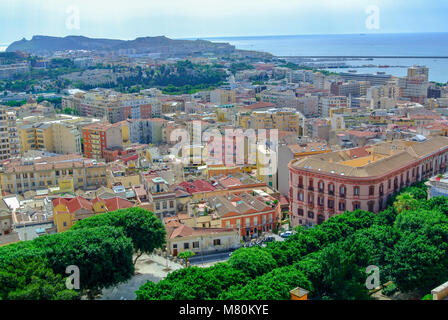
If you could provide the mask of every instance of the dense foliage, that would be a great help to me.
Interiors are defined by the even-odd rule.
[[[393,282],[394,291],[413,292],[421,297],[435,287],[448,280],[448,215],[448,198],[438,197],[427,200],[426,186],[421,182],[404,189],[389,199],[389,208],[377,214],[358,210],[333,217],[321,224],[309,229],[298,227],[295,234],[284,241],[270,243],[264,248],[242,248],[234,252],[228,262],[219,265],[227,271],[218,273],[214,268],[191,268],[171,273],[168,278],[156,284],[148,283],[141,287],[137,294],[138,299],[170,299],[179,297],[193,299],[288,299],[290,290],[298,286],[310,291],[311,299],[369,299],[366,283],[368,275],[366,271],[367,267],[373,265],[378,267],[380,272],[380,283]],[[206,284],[206,279],[218,277],[225,280],[225,285]],[[245,277],[236,279],[230,276],[231,270],[241,273]],[[173,295],[172,291],[181,292],[188,292],[188,297],[180,295]],[[191,290],[191,286],[198,286],[198,294]]]
[[[165,232],[160,222],[152,213],[136,208],[107,213],[82,220],[75,225],[71,230],[61,233],[42,236],[30,241],[25,241],[0,247],[0,299],[76,299],[82,294],[86,294],[92,299],[102,288],[115,285],[131,278],[134,274],[134,265],[132,259],[134,251],[150,253],[165,242]],[[65,284],[66,271],[68,266],[78,266],[80,274],[80,286],[81,291],[67,290]]]
[[[132,240],[133,246],[138,258],[144,253],[151,254],[154,250],[154,249],[163,247],[165,243],[166,231],[161,221],[152,213],[141,208],[130,208],[128,209],[123,209],[112,212],[109,212],[79,221],[73,226],[72,230],[76,230],[96,227],[107,226],[122,228],[124,234]]]

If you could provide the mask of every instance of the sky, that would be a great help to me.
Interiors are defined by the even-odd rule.
[[[271,35],[371,33],[448,32],[448,1],[444,0],[224,0],[40,0],[0,0],[0,47],[23,38],[29,39],[34,35],[64,36],[69,35],[81,35],[98,38],[135,39],[135,37],[164,35],[171,38],[192,38]]]

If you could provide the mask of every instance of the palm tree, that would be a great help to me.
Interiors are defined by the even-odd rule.
[[[394,205],[394,207],[397,211],[399,213],[406,210],[406,211],[415,210],[418,206],[418,200],[415,199],[411,193],[404,193],[397,196],[396,200],[393,205]]]

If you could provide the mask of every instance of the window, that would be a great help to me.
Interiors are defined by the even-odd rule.
[[[230,228],[230,221],[226,221],[226,228]]]
[[[303,192],[299,192],[298,195],[298,200],[303,202],[304,198],[304,196]]]
[[[346,209],[345,202],[341,201],[340,203],[339,201],[339,211],[345,211]]]
[[[309,204],[312,204],[313,202],[314,197],[313,194],[309,194],[308,199]]]
[[[193,242],[193,248],[199,248],[199,241],[195,241],[197,242]]]
[[[374,186],[370,186],[369,189],[369,195],[372,196],[374,195],[374,190],[375,190]]]
[[[324,206],[324,198],[319,196],[318,199],[318,205],[320,206]]]
[[[380,184],[379,189],[379,194],[382,195],[384,194],[384,185],[382,184]]]
[[[269,217],[269,221],[271,224],[272,220],[272,214],[270,214]]]
[[[346,190],[345,186],[341,186],[340,189],[340,195],[341,197],[345,197],[346,191]]]
[[[237,228],[240,228],[241,226],[241,221],[242,220],[238,219],[236,221]]]
[[[361,209],[360,208],[360,203],[358,202],[353,202],[353,210]]]
[[[330,195],[334,195],[334,183],[333,185],[332,183],[328,185],[328,190]]]
[[[214,246],[221,245],[221,243],[220,239],[214,239],[213,242]]]
[[[309,185],[308,190],[314,191],[312,190],[314,190],[314,186],[313,179],[310,179],[309,181]]]
[[[63,224],[64,227],[67,227],[67,222],[64,221]]]
[[[354,196],[359,196],[360,194],[360,187],[359,186],[355,186],[354,189]]]
[[[333,209],[334,207],[334,200],[328,200],[328,208]]]
[[[303,188],[303,177],[301,176],[299,176],[299,183],[298,187],[301,188]]]
[[[177,249],[177,244],[173,244],[173,249]]]
[[[250,218],[246,218],[246,227],[250,227]]]
[[[299,208],[297,213],[298,213],[299,216],[303,216],[304,214],[304,213],[303,209]]]
[[[160,203],[158,202],[156,202],[156,210],[160,210]]]
[[[258,217],[254,217],[254,226],[257,226],[258,224]]]
[[[184,249],[189,249],[189,243],[184,243]]]
[[[170,208],[173,208],[174,206],[174,201],[170,201]]]
[[[324,192],[324,183],[321,181],[320,181],[318,186],[319,190],[319,192],[322,192],[320,193]]]

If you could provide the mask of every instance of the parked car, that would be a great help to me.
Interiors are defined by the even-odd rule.
[[[287,231],[285,232],[280,234],[281,237],[283,238],[287,238],[293,234],[292,231]]]

